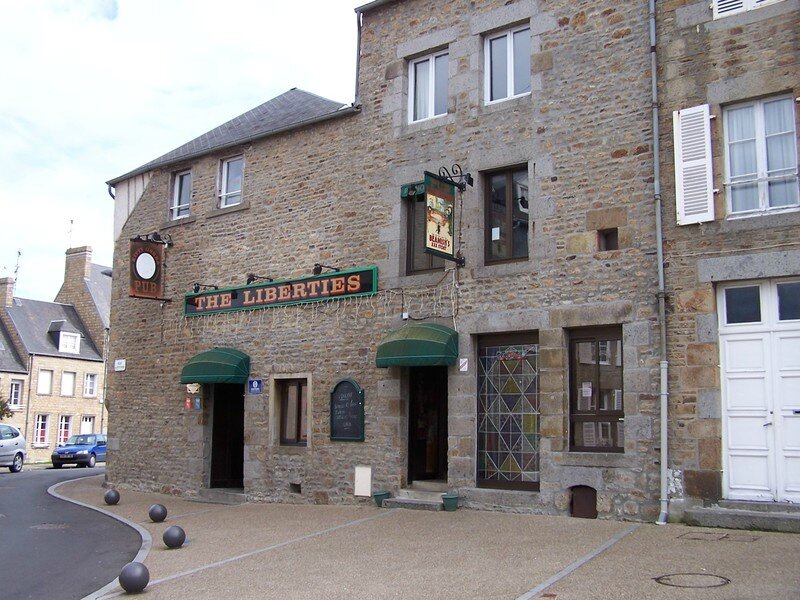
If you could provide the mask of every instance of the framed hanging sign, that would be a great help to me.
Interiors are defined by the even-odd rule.
[[[164,280],[163,275],[164,243],[138,239],[130,239],[130,261],[129,265],[130,277],[129,293],[130,297],[162,300],[164,295]]]
[[[425,223],[426,223],[424,252],[457,262],[455,243],[455,185],[444,178],[426,171],[424,175],[424,182],[426,206]]]
[[[330,395],[330,439],[334,441],[364,441],[364,391],[356,382],[350,379],[342,379],[334,387]]]

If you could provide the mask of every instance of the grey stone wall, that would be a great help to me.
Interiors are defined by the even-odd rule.
[[[407,382],[404,368],[375,369],[375,348],[384,334],[402,324],[401,313],[454,326],[459,332],[459,354],[471,360],[467,373],[449,368],[449,483],[474,507],[558,514],[569,513],[569,486],[582,484],[597,488],[600,516],[648,520],[657,514],[658,488],[656,450],[658,376],[655,248],[647,6],[641,2],[596,3],[561,1],[485,2],[412,0],[388,3],[364,13],[359,84],[360,114],[260,140],[240,149],[245,159],[242,209],[213,210],[219,156],[207,156],[190,165],[193,172],[192,218],[168,229],[175,245],[167,250],[167,304],[127,298],[126,277],[115,278],[112,317],[112,358],[128,358],[128,371],[110,374],[111,434],[118,445],[108,470],[114,484],[191,495],[205,485],[209,415],[184,410],[179,370],[192,355],[214,346],[233,346],[251,355],[251,376],[263,378],[301,372],[312,374],[312,428],[307,449],[288,451],[274,444],[270,397],[246,397],[245,426],[245,490],[251,500],[352,503],[354,465],[372,465],[375,488],[397,489],[406,483]],[[475,488],[476,350],[481,334],[534,331],[540,342],[542,478],[540,492],[495,491]],[[624,340],[625,454],[568,452],[568,330],[597,325],[622,325]],[[242,284],[248,271],[283,279],[308,274],[315,261],[345,268],[377,264],[381,291],[376,297],[190,319],[181,316],[181,298],[194,281],[224,286]],[[406,276],[406,213],[399,186],[457,162],[477,180],[459,201],[465,269]],[[532,201],[528,260],[497,265],[484,264],[484,173],[490,169],[527,164]],[[483,34],[527,22],[532,34],[532,95],[487,106],[483,99]],[[448,115],[409,125],[407,113],[408,59],[447,45],[450,54]],[[356,445],[329,441],[328,393],[341,376],[356,379],[366,393],[366,442]],[[170,172],[156,172],[116,244],[114,273],[127,273],[127,239],[164,225],[170,188]],[[597,230],[618,227],[620,249],[599,252]],[[289,484],[302,484],[300,495]]]
[[[714,187],[722,192],[725,174],[722,111],[724,105],[781,93],[800,94],[799,56],[800,2],[788,0],[714,21],[708,3],[667,0],[657,3],[658,28],[659,96],[662,160],[661,164],[667,289],[671,427],[670,431],[671,465],[683,479],[683,493],[690,498],[712,500],[719,498],[722,490],[721,403],[717,320],[714,282],[800,274],[796,257],[800,213],[792,212],[739,219],[727,218],[724,193],[716,193],[715,222],[680,227],[676,226],[672,111],[708,102],[714,119],[711,124]]]

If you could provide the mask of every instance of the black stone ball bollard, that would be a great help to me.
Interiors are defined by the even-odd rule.
[[[104,494],[104,500],[106,504],[111,505],[115,505],[119,502],[120,498],[120,494],[117,490],[113,489],[108,489]]]
[[[174,525],[167,528],[163,533],[162,538],[166,546],[170,548],[178,548],[182,546],[186,538],[185,532],[181,527]]]
[[[148,514],[150,518],[153,522],[163,522],[166,518],[167,514],[167,510],[165,506],[161,504],[153,504],[149,509]]]
[[[119,576],[119,583],[124,590],[129,593],[137,593],[142,591],[148,585],[150,576],[149,571],[144,564],[137,562],[131,562],[124,566]]]

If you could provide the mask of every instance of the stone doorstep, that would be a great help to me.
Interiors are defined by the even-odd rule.
[[[694,526],[734,529],[767,531],[791,533],[800,533],[800,511],[795,510],[783,512],[760,510],[751,510],[714,506],[709,507],[689,509],[685,511],[683,520],[686,524]]]
[[[400,489],[393,495],[397,498],[421,500],[424,500],[436,502],[441,502],[444,492],[432,491],[423,491],[412,489]]]
[[[800,513],[800,503],[776,502],[753,501],[735,500],[721,500],[716,503],[720,508],[731,509],[755,511],[773,513]]]
[[[418,480],[411,483],[409,487],[410,490],[425,492],[435,492],[442,494],[447,493],[448,489],[446,481],[434,480]]]
[[[197,501],[220,504],[234,505],[238,504],[242,504],[246,502],[246,496],[243,491],[231,489],[218,489],[214,488],[210,489],[207,488],[198,490],[198,494]]]
[[[400,508],[418,510],[439,511],[443,511],[443,504],[441,499],[437,501],[411,498],[405,497],[392,497],[383,501],[383,508]]]

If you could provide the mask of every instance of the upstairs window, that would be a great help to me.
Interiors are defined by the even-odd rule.
[[[65,371],[62,373],[61,384],[61,396],[74,396],[75,392],[76,372],[71,372]]]
[[[712,0],[713,18],[716,19],[751,10],[770,4],[773,4],[782,0]]]
[[[800,206],[798,190],[797,139],[795,128],[794,101],[791,96],[760,100],[731,106],[724,109],[726,188],[729,214],[737,214],[759,212]]]
[[[192,179],[190,171],[185,171],[175,174],[174,178],[173,191],[170,205],[169,214],[170,221],[190,216],[191,189]]]
[[[219,206],[222,208],[240,204],[241,203],[243,170],[243,157],[239,156],[222,161],[221,180],[219,199]]]
[[[9,402],[8,401],[9,406],[12,410],[20,408],[22,403],[21,401],[23,392],[23,388],[24,382],[21,380],[14,380],[12,379],[10,383]]]
[[[411,61],[409,65],[409,113],[411,122],[419,121],[446,114],[448,97],[448,66],[449,54],[445,51]]]
[[[84,380],[83,397],[96,397],[97,393],[97,374],[93,374],[87,373]]]
[[[75,354],[80,354],[80,335],[76,333],[65,332],[61,331],[59,335],[59,352]]]
[[[42,395],[52,395],[52,390],[53,370],[43,370],[45,369],[39,371],[38,375],[37,388],[37,394]]]
[[[485,43],[485,97],[487,102],[493,102],[531,93],[531,66],[530,29],[526,27],[507,31],[496,35],[486,37]]]
[[[485,205],[486,219],[485,259],[487,263],[523,259],[528,258],[529,201],[528,170],[524,167],[487,174],[486,179]]]

